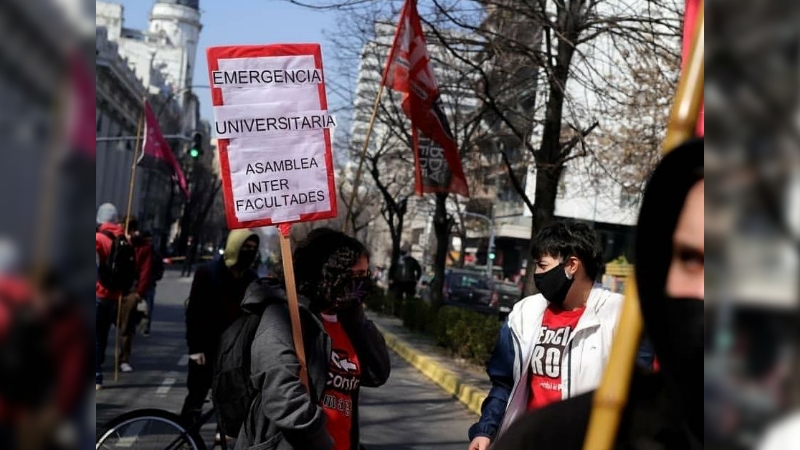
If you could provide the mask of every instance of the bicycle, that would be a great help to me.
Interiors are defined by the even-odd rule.
[[[106,425],[105,430],[96,441],[96,450],[208,450],[207,446],[200,435],[200,428],[216,413],[213,408],[201,415],[199,420],[190,426],[186,426],[179,415],[163,410],[150,408],[131,411],[114,418]],[[216,439],[211,447],[212,450],[219,445],[222,450],[227,450],[227,441],[223,436],[218,443]]]

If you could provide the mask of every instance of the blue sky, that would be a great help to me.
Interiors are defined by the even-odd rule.
[[[331,11],[317,11],[299,7],[281,0],[200,0],[202,27],[193,77],[195,84],[208,84],[207,64],[204,50],[209,46],[239,44],[261,44],[303,42],[322,43],[323,64],[329,74],[335,62],[332,58],[333,52],[330,42],[324,36],[324,30],[335,30],[336,13]],[[124,6],[124,24],[125,28],[147,29],[149,12],[156,0],[126,0],[121,2]],[[206,119],[211,120],[213,116],[209,89],[197,90],[202,103],[201,114]],[[329,100],[335,103],[334,99],[329,93]]]

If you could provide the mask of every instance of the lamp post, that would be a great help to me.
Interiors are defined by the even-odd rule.
[[[474,217],[487,221],[489,225],[489,241],[487,251],[487,256],[486,273],[489,278],[493,278],[492,270],[493,268],[493,261],[495,256],[494,252],[495,248],[495,244],[494,225],[493,219],[485,215],[477,213],[468,212],[464,212],[463,215],[467,216]]]

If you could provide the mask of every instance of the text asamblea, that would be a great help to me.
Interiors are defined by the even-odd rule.
[[[305,69],[289,70],[277,69],[271,70],[267,69],[265,70],[218,70],[212,72],[213,81],[215,86],[257,84],[291,84],[322,83],[322,75],[320,70],[314,69]]]
[[[248,163],[245,171],[246,175],[269,173],[270,172],[278,172],[318,168],[319,164],[314,156],[310,158],[303,158],[272,160],[267,160],[259,162]]]
[[[226,135],[232,133],[244,133],[278,131],[305,130],[320,129],[336,127],[334,116],[327,114],[311,115],[284,117],[267,117],[225,120],[215,122],[216,131],[218,135]]]

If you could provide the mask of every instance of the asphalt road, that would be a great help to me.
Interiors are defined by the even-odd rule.
[[[185,386],[188,360],[184,337],[184,302],[188,295],[191,279],[178,277],[178,272],[167,271],[164,279],[158,284],[151,337],[147,338],[137,336],[134,341],[131,362],[136,372],[120,375],[117,382],[113,382],[113,347],[110,342],[106,359],[106,385],[96,396],[96,422],[98,430],[107,422],[119,414],[139,408],[159,408],[178,413],[187,391]],[[392,376],[387,384],[377,389],[362,388],[360,402],[360,413],[362,444],[369,450],[420,450],[424,449],[463,450],[467,449],[467,429],[478,417],[392,352]],[[208,443],[213,437],[214,425],[209,423],[204,429],[204,437]],[[113,342],[113,328],[110,341]]]

